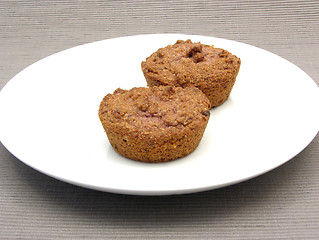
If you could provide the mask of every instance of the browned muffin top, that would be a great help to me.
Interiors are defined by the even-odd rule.
[[[103,125],[112,129],[117,132],[125,132],[125,134],[150,134],[154,135],[159,134],[163,134],[163,130],[170,132],[170,129],[182,129],[186,127],[190,129],[194,128],[199,125],[207,124],[209,116],[210,103],[206,96],[198,89],[194,87],[180,88],[182,87],[160,86],[158,87],[152,87],[148,88],[142,87],[129,90],[117,89],[113,94],[109,94],[105,96],[100,105],[99,114],[101,121]]]
[[[238,73],[240,65],[240,59],[228,52],[228,51],[211,46],[199,43],[194,43],[190,40],[185,41],[179,40],[173,45],[169,45],[164,48],[160,48],[143,62],[142,63],[142,70],[150,76],[156,78],[160,83],[165,85],[186,86],[191,84],[197,87],[206,79],[216,79],[216,81],[221,81],[225,79],[231,78]]]

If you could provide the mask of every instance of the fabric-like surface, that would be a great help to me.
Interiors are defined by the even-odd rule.
[[[242,183],[221,189],[187,195],[154,197],[128,196],[99,192],[78,187],[53,179],[34,170],[22,163],[0,145],[0,239],[204,239],[319,239],[319,140],[318,135],[309,146],[286,164],[264,175]],[[110,1],[88,0],[81,1],[61,0],[42,1],[26,0],[17,1],[1,0],[0,8],[0,90],[16,74],[32,63],[52,54],[78,45],[100,40],[123,36],[153,33],[179,33],[204,35],[229,39],[246,43],[268,50],[294,63],[308,74],[319,85],[319,26],[319,2],[315,0],[247,1],[234,0],[216,1],[125,1]]]

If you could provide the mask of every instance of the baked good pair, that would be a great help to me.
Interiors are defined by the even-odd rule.
[[[120,154],[131,159],[144,162],[165,162],[186,156],[195,150],[203,137],[210,115],[209,110],[224,103],[228,98],[235,82],[241,63],[239,58],[225,50],[200,43],[194,43],[190,40],[178,40],[175,44],[160,48],[144,61],[141,65],[148,87],[133,88],[129,90],[118,89],[112,94],[107,94],[101,102],[99,110],[99,117],[112,147]]]

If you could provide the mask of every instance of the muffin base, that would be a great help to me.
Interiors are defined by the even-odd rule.
[[[207,124],[206,124],[188,133],[184,134],[179,138],[168,136],[161,139],[155,139],[150,136],[145,135],[131,136],[124,136],[106,129],[105,130],[110,143],[116,152],[124,156],[133,160],[151,163],[162,162],[166,162],[180,158],[185,156],[189,154],[195,150],[198,146],[202,138]]]
[[[229,97],[236,80],[237,74],[235,77],[224,82],[220,83],[213,80],[209,81],[210,80],[201,83],[197,86],[194,87],[196,87],[200,89],[206,96],[209,100],[211,104],[211,108],[216,107],[224,103],[228,98]],[[147,84],[148,88],[149,87],[165,85],[168,85],[161,82],[156,78],[149,76],[149,74],[144,74]],[[186,84],[186,85],[182,87],[189,86],[193,86],[195,85],[190,84]]]

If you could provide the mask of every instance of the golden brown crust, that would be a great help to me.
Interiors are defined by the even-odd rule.
[[[179,39],[174,45],[169,45],[156,51],[141,64],[142,70],[147,82],[148,86],[158,86],[162,85],[179,86],[183,87],[192,85],[203,91],[210,101],[213,108],[214,107],[220,105],[227,100],[235,82],[240,66],[241,62],[239,58],[225,50],[206,45],[199,43],[192,43],[191,40],[184,41]]]
[[[196,149],[202,138],[209,118],[209,113],[210,103],[206,96],[199,90],[194,87],[180,88],[182,87],[160,86],[161,87],[141,88],[134,88],[130,90],[117,89],[113,94],[109,94],[105,96],[100,105],[99,112],[99,117],[110,142],[114,149],[123,156],[136,160],[146,162],[164,162],[185,156]]]

